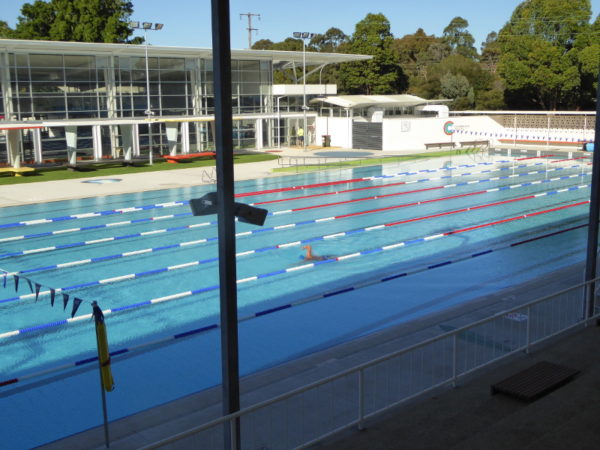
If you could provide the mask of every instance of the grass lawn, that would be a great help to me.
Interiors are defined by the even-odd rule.
[[[152,166],[140,163],[136,166],[124,166],[120,163],[103,162],[98,164],[90,164],[83,166],[80,171],[71,171],[64,167],[38,168],[36,172],[24,176],[18,177],[6,175],[0,176],[0,185],[16,184],[69,179],[73,179],[108,176],[116,176],[126,174],[181,169],[185,168],[206,167],[215,166],[215,159],[199,159],[187,162],[174,164],[156,160]],[[279,156],[268,154],[249,154],[247,155],[234,155],[234,164],[239,164],[277,159]]]
[[[480,152],[481,148],[464,148],[466,149],[448,150],[444,151],[410,154],[399,156],[385,156],[362,159],[349,160],[329,163],[319,163],[278,168],[273,169],[274,172],[291,172],[295,173],[319,170],[334,169],[342,167],[367,166],[372,165],[378,165],[384,163],[398,162],[411,160],[462,155]]]

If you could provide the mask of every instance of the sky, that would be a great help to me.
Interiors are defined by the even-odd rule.
[[[475,46],[479,50],[488,33],[498,30],[507,22],[520,0],[379,0],[371,2],[363,0],[306,0],[302,1],[280,0],[230,0],[231,48],[236,49],[248,48],[248,22],[245,13],[260,14],[260,18],[253,16],[252,27],[259,30],[252,35],[252,42],[261,39],[268,39],[277,42],[291,36],[294,31],[303,31],[322,34],[331,27],[337,27],[347,34],[353,34],[355,25],[369,13],[382,13],[390,20],[392,34],[397,38],[413,33],[420,27],[428,34],[442,35],[444,29],[454,17],[461,16],[469,22],[468,31],[475,37]],[[211,47],[211,0],[132,0],[134,8],[133,20],[164,23],[163,30],[148,32],[148,40],[151,45],[187,47]],[[15,27],[21,6],[26,2],[20,0],[0,0],[0,20],[6,21],[11,27]],[[593,19],[600,13],[600,0],[591,0]]]

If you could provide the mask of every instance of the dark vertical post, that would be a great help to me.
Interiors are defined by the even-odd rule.
[[[219,257],[220,307],[223,410],[224,415],[238,411],[240,407],[238,341],[237,302],[235,232],[233,150],[232,131],[231,65],[229,0],[212,0],[212,29],[215,117],[216,168],[217,182]],[[240,449],[239,419],[225,427],[225,448]]]
[[[585,282],[593,280],[596,276],[597,271],[598,225],[600,210],[600,150],[599,146],[600,132],[600,73],[599,71],[597,94],[594,147],[592,176],[592,181],[588,230],[587,255],[585,277]],[[588,310],[587,313],[587,319],[593,316],[595,306],[594,303],[595,283],[590,283],[586,288]]]

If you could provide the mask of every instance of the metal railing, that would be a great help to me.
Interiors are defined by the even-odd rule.
[[[454,328],[451,324],[439,324],[446,333],[349,369],[241,410],[236,413],[216,419],[145,447],[149,449],[159,448],[177,441],[186,448],[223,448],[224,423],[240,418],[242,449],[281,449],[304,448],[352,426],[362,429],[364,421],[408,401],[441,388],[455,385],[461,378],[519,352],[528,352],[531,347],[576,327],[582,326],[598,316],[597,309],[594,317],[586,317],[586,294],[596,280],[569,288],[467,325]]]
[[[387,155],[389,156],[364,156],[360,157],[356,156],[338,157],[295,156],[283,156],[278,159],[278,165],[280,168],[295,167],[295,173],[325,170],[332,169],[346,169],[356,167],[378,165],[386,163],[386,159],[397,158],[398,156]]]

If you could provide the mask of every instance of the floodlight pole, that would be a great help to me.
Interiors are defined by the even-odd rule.
[[[152,115],[150,99],[149,69],[148,52],[147,30],[148,29],[144,28],[145,57],[146,83],[147,103],[147,107],[145,112],[147,119],[148,124],[149,154],[149,165],[153,165],[153,154],[152,141],[151,124],[150,120]]]
[[[230,21],[229,0],[211,0],[215,120],[216,169],[217,177],[217,197],[220,299],[221,357],[222,369],[222,407],[224,416],[236,412],[240,409],[238,332],[237,309],[236,253],[235,248],[235,216],[232,123]],[[237,450],[241,447],[239,417],[224,426],[224,448]]]
[[[306,89],[306,50],[305,39],[303,36],[302,40],[303,44],[303,107],[302,105],[303,113],[303,126],[304,130],[303,143],[303,150],[306,151],[307,149],[308,130],[307,129],[307,120]]]
[[[145,113],[147,118],[148,126],[149,150],[149,164],[153,166],[153,159],[152,136],[150,117],[154,114],[151,109],[150,94],[149,69],[148,46],[147,31],[150,30],[158,31],[162,29],[163,25],[158,23],[154,24],[147,22],[141,22],[141,27],[139,22],[136,21],[129,24],[133,29],[143,29],[144,33],[145,61],[146,83],[146,99],[147,103]]]
[[[600,151],[599,147],[600,127],[600,73],[599,71],[596,108],[595,134],[590,201],[589,219],[588,226],[587,252],[585,276],[585,281],[590,283],[586,286],[587,319],[593,317],[595,308],[595,282],[591,282],[597,275],[597,262],[599,221],[600,211]]]

